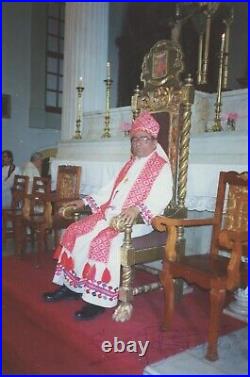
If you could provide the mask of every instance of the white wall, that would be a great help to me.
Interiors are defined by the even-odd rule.
[[[30,120],[29,116],[31,100],[30,90],[31,84],[31,27],[32,3],[4,3],[2,7],[3,12],[2,16],[3,24],[2,44],[3,46],[3,61],[2,74],[3,78],[2,89],[2,93],[11,95],[11,119],[2,119],[2,139],[3,141],[2,148],[13,150],[16,165],[21,165],[30,158],[31,153],[57,145],[60,138],[60,130],[42,129],[30,128]]]

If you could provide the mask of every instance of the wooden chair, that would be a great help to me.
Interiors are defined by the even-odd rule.
[[[52,216],[51,195],[51,183],[50,178],[33,177],[32,193],[26,195],[25,203],[22,209],[22,215],[19,221],[18,232],[18,239],[20,243],[20,253],[22,254],[25,252],[27,240],[27,234],[26,230],[28,226],[33,233],[37,241],[37,245],[36,260],[35,259],[36,266],[39,266],[42,252],[44,252],[47,241],[47,232],[51,227],[52,221],[51,214]]]
[[[164,287],[165,298],[164,329],[170,329],[171,323],[173,319],[174,309],[174,290],[173,279],[177,278],[181,278],[185,280],[189,283],[195,283],[200,287],[209,290],[210,294],[210,314],[208,334],[208,346],[206,358],[212,361],[217,360],[218,356],[217,351],[217,343],[219,332],[221,314],[224,303],[226,292],[234,290],[242,285],[247,285],[247,263],[243,263],[241,257],[247,256],[248,236],[248,174],[244,173],[240,174],[235,172],[221,172],[219,180],[216,205],[214,217],[205,219],[171,219],[161,216],[154,218],[154,224],[155,228],[168,233],[165,249],[163,270],[161,274],[161,280]],[[209,254],[201,254],[199,250],[195,250],[193,255],[188,256],[178,255],[176,248],[178,227],[183,226],[201,226],[203,225],[211,225],[213,230],[212,234],[211,245]],[[229,258],[219,251],[229,252]]]
[[[55,238],[55,243],[57,246],[58,240],[58,234],[59,230],[64,229],[70,225],[74,220],[64,218],[58,214],[59,209],[64,206],[69,202],[73,200],[79,199],[80,195],[81,168],[80,166],[68,166],[62,165],[58,167],[57,179],[56,190],[52,197],[53,207],[52,229],[54,230]]]
[[[183,54],[179,45],[172,41],[163,40],[156,43],[145,57],[142,66],[141,80],[145,86],[142,90],[136,89],[132,101],[132,107],[134,118],[139,115],[140,111],[146,110],[151,112],[160,125],[160,131],[158,137],[158,141],[168,156],[171,164],[174,182],[173,199],[165,211],[165,216],[177,217],[186,215],[185,201],[188,165],[189,145],[191,122],[191,108],[194,98],[194,89],[190,76],[182,83],[180,76],[184,69]],[[123,245],[121,249],[121,283],[119,292],[120,303],[112,318],[117,321],[125,321],[131,317],[133,296],[159,288],[161,284],[159,280],[159,271],[142,264],[162,259],[165,241],[164,237],[160,232],[154,231],[148,235],[131,239],[132,226],[122,227],[117,226],[117,229],[125,232]],[[134,268],[141,268],[158,276],[157,282],[139,287],[133,287]],[[184,253],[185,244],[183,228],[178,228],[178,253]],[[179,290],[181,294],[181,284]]]
[[[28,192],[28,185],[29,177],[21,175],[16,175],[14,178],[14,183],[12,191],[12,201],[11,208],[2,210],[2,214],[3,220],[2,226],[3,244],[6,245],[7,237],[13,237],[14,241],[15,253],[16,255],[18,252],[18,243],[16,237],[17,222],[20,217],[22,213],[22,208],[24,204],[24,200]]]

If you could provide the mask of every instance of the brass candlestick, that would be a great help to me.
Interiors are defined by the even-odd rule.
[[[222,131],[221,120],[221,108],[222,104],[221,99],[222,79],[223,71],[224,51],[225,43],[225,34],[222,34],[221,45],[219,63],[219,74],[218,78],[217,95],[217,99],[215,105],[215,113],[214,124],[212,128],[212,132]]]
[[[76,87],[77,91],[77,110],[76,125],[75,134],[73,138],[76,139],[82,139],[81,131],[82,121],[82,94],[84,90],[84,88],[82,84],[82,80],[80,77],[80,81],[78,86]]]
[[[133,119],[135,120],[139,114],[138,101],[140,91],[139,86],[140,85],[137,85],[133,95],[131,98],[131,106],[133,115]]]
[[[110,130],[110,95],[111,87],[113,80],[112,80],[109,78],[108,78],[105,80],[104,81],[106,85],[106,108],[104,120],[104,124],[105,124],[103,133],[102,137],[104,138],[108,138],[111,137]]]
[[[230,14],[228,18],[224,20],[223,21],[226,27],[225,36],[225,42],[224,61],[223,73],[222,82],[222,87],[224,90],[227,89],[228,83],[228,71],[229,53],[229,49],[230,35],[230,31],[231,25],[233,21],[234,17],[233,8],[231,8]]]
[[[215,2],[211,2],[205,3],[200,3],[201,6],[205,6],[204,14],[206,15],[206,25],[205,38],[204,53],[202,50],[202,67],[201,71],[200,84],[203,84],[201,85],[207,84],[208,67],[209,57],[209,56],[210,34],[212,17],[216,12],[219,6],[219,3]]]
[[[200,85],[201,83],[202,66],[202,61],[203,45],[203,34],[205,33],[200,33],[199,38],[199,43],[198,58],[198,62],[197,79],[197,84]]]

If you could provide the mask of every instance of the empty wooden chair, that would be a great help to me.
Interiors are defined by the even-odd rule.
[[[3,220],[2,227],[3,245],[5,246],[8,237],[12,237],[14,240],[15,255],[18,253],[18,242],[16,237],[17,233],[16,231],[17,227],[18,220],[21,216],[25,198],[28,192],[28,185],[29,177],[21,175],[16,175],[14,178],[14,184],[12,190],[12,201],[11,208],[5,209],[2,210],[2,214]]]
[[[26,195],[25,203],[22,209],[22,214],[21,221],[18,228],[18,238],[20,241],[20,252],[24,253],[26,248],[27,238],[28,238],[26,229],[30,228],[34,235],[36,240],[37,245],[36,258],[36,266],[39,266],[41,257],[41,254],[45,251],[45,247],[47,242],[47,231],[51,228],[52,222],[51,190],[51,182],[49,178],[33,177],[32,193]]]
[[[53,199],[52,197],[53,204],[53,208],[52,229],[54,230],[55,238],[55,243],[57,246],[58,240],[58,230],[64,229],[72,223],[75,219],[68,219],[64,218],[58,214],[59,209],[65,206],[69,202],[73,200],[79,199],[80,195],[81,168],[80,166],[70,166],[62,165],[58,167],[56,190],[53,194]]]
[[[163,328],[169,330],[174,319],[174,288],[173,279],[179,278],[183,279],[189,283],[193,283],[202,288],[209,290],[210,294],[210,313],[208,335],[208,345],[206,358],[212,361],[217,360],[218,356],[217,351],[217,342],[219,334],[220,323],[220,319],[227,291],[232,291],[243,285],[247,285],[247,263],[242,263],[242,256],[247,256],[248,236],[248,177],[247,173],[240,174],[236,172],[221,172],[220,174],[215,212],[213,218],[201,219],[171,219],[163,216],[155,217],[154,221],[154,225],[157,230],[167,232],[168,236],[165,246],[164,262],[163,269],[161,273],[161,281],[164,287],[165,299],[165,308]],[[194,254],[187,256],[178,254],[176,250],[178,227],[187,226],[201,226],[204,225],[212,225],[212,234],[211,245],[209,254],[201,254],[202,250],[194,250]],[[220,251],[228,252],[228,256],[223,255]]]

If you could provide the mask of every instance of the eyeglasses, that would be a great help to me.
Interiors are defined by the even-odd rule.
[[[139,143],[137,142],[148,144],[151,140],[152,142],[152,138],[146,137],[148,136],[141,136],[139,137],[133,137],[131,138],[131,142],[132,144]]]

